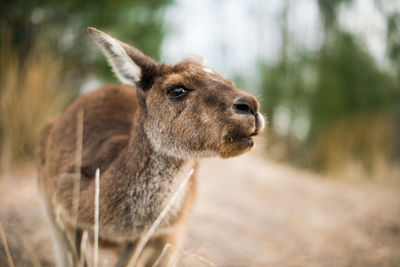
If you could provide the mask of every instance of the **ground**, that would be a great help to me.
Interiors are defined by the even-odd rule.
[[[206,160],[202,162],[198,179],[198,197],[194,213],[190,221],[185,248],[181,253],[179,266],[205,266],[214,264],[218,266],[400,266],[400,188],[363,182],[351,183],[329,179],[284,165],[273,163],[250,154],[238,158],[227,160]],[[52,255],[50,238],[41,213],[35,182],[35,168],[27,168],[0,178],[0,221],[3,225],[13,260],[16,266],[53,266],[54,262]],[[3,246],[0,243],[0,266],[8,266]]]

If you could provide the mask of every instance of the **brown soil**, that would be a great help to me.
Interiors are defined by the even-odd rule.
[[[203,257],[218,266],[400,266],[400,188],[364,183],[347,183],[331,180],[300,170],[266,161],[251,155],[228,160],[207,160],[202,163],[198,181],[198,200],[189,225],[186,250],[195,253],[195,256],[181,253],[180,266],[208,266],[198,258]],[[35,173],[33,167],[0,178],[0,220],[5,230],[12,257],[16,266],[54,266],[52,254],[50,238],[42,216],[35,184]],[[0,246],[0,266],[7,266],[7,260],[2,243]]]

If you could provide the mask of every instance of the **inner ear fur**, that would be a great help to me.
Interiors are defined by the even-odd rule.
[[[157,63],[138,49],[134,47],[116,39],[109,35],[101,31],[91,27],[90,26],[87,30],[95,42],[99,45],[107,59],[114,72],[121,82],[125,84],[134,85],[145,91],[150,89],[157,71]]]

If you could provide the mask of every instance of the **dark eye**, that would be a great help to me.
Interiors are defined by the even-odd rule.
[[[188,89],[181,87],[175,87],[177,88],[173,88],[169,90],[168,90],[167,94],[170,99],[174,99],[175,100],[183,98],[189,91]]]

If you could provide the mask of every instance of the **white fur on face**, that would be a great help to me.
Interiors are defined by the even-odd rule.
[[[203,68],[204,71],[209,73],[213,73],[215,72],[211,69],[207,67]]]
[[[147,127],[145,132],[153,148],[157,153],[171,157],[179,159],[197,159],[218,156],[217,152],[206,149],[200,151],[194,151],[189,149],[185,149],[178,145],[171,142],[169,138],[164,137],[159,134],[159,128],[149,126],[151,127]]]
[[[101,48],[106,57],[114,72],[117,76],[120,81],[125,84],[135,85],[141,78],[141,68],[135,63],[118,42],[117,40],[106,34],[98,31],[94,31],[90,33],[96,42]]]
[[[209,116],[207,114],[203,113],[201,116],[202,121],[205,125],[209,120]]]
[[[144,125],[145,132],[153,148],[157,153],[169,156],[174,158],[181,159],[197,159],[201,158],[217,156],[218,154],[214,151],[206,149],[199,151],[195,151],[188,149],[183,148],[179,143],[174,142],[170,136],[164,136],[162,133],[166,131],[166,127],[170,127],[168,125],[164,125],[158,121],[158,124],[155,120],[152,120]]]

